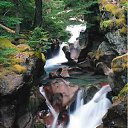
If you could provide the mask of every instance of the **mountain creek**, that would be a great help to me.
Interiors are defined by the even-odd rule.
[[[92,1],[88,1],[84,4],[85,1],[52,0],[48,1],[37,0],[33,0],[29,3],[24,0],[19,2],[14,0],[14,3],[6,1],[0,2],[0,8],[2,4],[3,6],[2,10],[6,8],[0,15],[4,16],[1,23],[0,21],[0,34],[3,34],[0,37],[0,128],[127,128],[127,93],[128,89],[127,78],[128,58],[126,28],[126,5],[125,1],[108,0]],[[11,18],[7,24],[10,28],[5,25],[6,18],[6,13],[8,14],[15,11],[16,19],[12,17],[13,23],[11,23]],[[12,39],[6,33],[4,36],[4,31],[14,34]],[[15,30],[12,30],[11,24],[16,26]],[[23,19],[19,19],[20,14]],[[23,15],[24,11],[28,12]],[[36,15],[33,18],[32,14]],[[31,17],[29,20],[28,15]]]

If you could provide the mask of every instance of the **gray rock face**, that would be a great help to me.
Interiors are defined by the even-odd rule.
[[[19,128],[32,128],[32,123],[33,119],[32,114],[28,112],[28,113],[25,114],[19,118],[18,123]]]
[[[81,48],[82,49],[86,47],[87,45],[87,32],[83,31],[81,31],[79,37],[79,44]]]
[[[5,77],[1,78],[0,83],[0,93],[1,95],[5,95],[13,93],[15,91],[16,91],[23,86],[23,79],[22,75],[17,75],[19,74],[11,73],[13,74],[8,74],[10,75],[4,76]]]
[[[32,65],[28,65],[28,70],[26,73],[22,74],[17,74],[12,71],[12,72],[10,71],[7,75],[7,73],[4,75],[0,77],[0,128],[33,128],[33,114],[36,110],[37,111],[38,106],[35,104],[32,106],[34,110],[33,111],[30,107],[29,109],[30,99],[30,94],[32,86],[32,82],[34,82],[32,78],[38,78],[44,73],[44,62],[40,62],[42,61],[40,59],[39,61],[35,63],[35,66],[36,67],[32,68],[34,65],[32,62]],[[34,89],[33,92],[38,90]],[[41,68],[41,69],[38,68],[42,67]],[[38,73],[37,75],[37,71]]]
[[[110,32],[106,34],[106,38],[108,39],[110,45],[112,45],[113,50],[114,50],[118,53],[120,54],[118,55],[121,55],[126,52],[126,47],[127,49],[126,45],[127,47],[127,41],[126,36],[122,36],[119,31],[113,31],[115,32]]]
[[[84,92],[86,92],[84,100],[85,103],[89,102],[93,97],[98,90],[98,88],[92,85],[93,86],[88,86],[90,87],[86,88],[86,91]]]
[[[6,128],[12,128],[13,126],[14,121],[15,117],[15,106],[14,105],[10,105],[8,106],[2,106],[0,110],[0,115],[1,113],[2,120],[0,120],[0,123]],[[0,126],[0,128],[1,128],[1,127]]]
[[[125,102],[121,102],[114,105],[113,106],[113,107],[109,109],[107,114],[104,118],[103,120],[104,128],[108,127],[117,128],[126,128],[127,126],[127,106],[126,108],[127,105],[126,100]]]
[[[112,49],[111,45],[108,43],[104,41],[99,45],[98,50],[99,51],[103,52],[105,55],[110,55],[115,54]]]

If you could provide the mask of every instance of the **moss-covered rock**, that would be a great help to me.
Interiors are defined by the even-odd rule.
[[[24,66],[22,66],[17,64],[12,67],[14,67],[14,71],[17,73],[23,73],[27,72],[27,68]]]
[[[120,92],[118,96],[119,97],[124,97],[122,96],[127,95],[128,89],[128,83],[127,83]]]
[[[35,57],[42,60],[44,63],[46,60],[45,55],[42,53],[38,51],[35,52]]]
[[[16,46],[15,45],[11,43],[11,41],[5,38],[0,38],[0,49],[9,48],[16,48]]]
[[[89,52],[88,55],[92,58],[96,58],[98,61],[100,58],[101,57],[104,55],[104,52],[99,50],[97,50],[93,52]]]
[[[20,44],[15,47],[17,47],[19,51],[24,52],[25,51],[29,51],[31,49],[29,45],[25,44]]]
[[[126,11],[124,7],[124,6],[126,3],[126,1],[121,2],[123,1],[122,0],[120,1],[114,1],[116,2],[112,1],[104,0],[100,0],[100,9],[102,17],[100,24],[101,29],[105,31],[118,30],[122,29],[121,30],[120,33],[126,34],[126,17],[125,13]]]
[[[127,70],[128,68],[128,53],[126,54],[125,54],[121,56],[119,56],[113,59],[112,62],[111,66],[113,71],[116,72],[123,72]]]

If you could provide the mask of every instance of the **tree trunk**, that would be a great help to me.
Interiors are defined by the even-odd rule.
[[[34,27],[40,26],[39,27],[42,25],[42,0],[35,0],[35,14],[34,23]]]
[[[19,10],[19,0],[13,0],[13,2],[15,6],[15,14],[16,18],[19,18],[19,13],[20,15]],[[17,23],[16,26],[15,30],[16,34],[19,34],[20,30],[20,23]]]

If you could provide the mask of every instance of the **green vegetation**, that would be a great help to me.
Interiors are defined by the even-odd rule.
[[[127,95],[128,89],[128,84],[126,84],[120,92],[118,96],[121,97],[122,96]]]
[[[75,0],[70,1],[68,0],[48,0],[44,1],[40,0],[2,0],[0,3],[0,37],[5,40],[5,38],[7,38],[12,41],[17,38],[24,38],[28,41],[26,41],[29,45],[34,50],[41,53],[46,51],[50,46],[52,42],[51,40],[56,39],[58,39],[62,41],[67,41],[68,37],[69,39],[69,35],[65,30],[67,25],[72,24],[83,23],[87,24],[87,30],[94,30],[94,32],[99,31],[99,27],[104,31],[119,30],[121,33],[126,34],[127,29],[126,20],[126,10],[127,1],[125,0],[120,0],[118,4],[111,4],[113,3],[106,1],[108,0],[79,0],[81,1]],[[100,12],[104,12],[102,15],[108,12],[110,13],[109,18],[105,17],[101,19]],[[15,48],[16,46],[11,43],[10,44],[6,43],[1,43],[0,48],[3,44],[9,46],[6,48]],[[5,59],[5,55],[1,54],[1,63]],[[5,42],[7,41],[3,41],[1,42]]]
[[[36,51],[41,53],[45,51],[49,48],[52,39],[58,39],[62,41],[67,41],[69,35],[65,30],[67,25],[75,23],[79,23],[78,18],[88,21],[89,19],[88,26],[93,26],[93,23],[95,23],[95,19],[99,19],[98,17],[92,18],[91,15],[92,14],[96,13],[89,8],[93,7],[97,4],[97,0],[85,1],[86,0],[81,1],[73,0],[74,1],[62,0],[63,1],[57,0],[44,1],[40,0],[21,0],[23,1],[15,0],[3,0],[1,1],[0,2],[0,36],[2,40],[0,40],[1,44],[0,43],[0,47],[3,47],[3,44],[7,46],[6,48],[1,50],[2,54],[0,56],[1,60],[0,63],[10,63],[10,58],[8,58],[9,54],[12,48],[15,48],[16,46],[12,44],[9,40],[15,40],[13,39],[18,38],[25,37],[30,47],[34,49]],[[3,53],[4,50],[9,52],[7,56]],[[76,18],[76,19],[75,21],[70,20],[70,18]],[[8,44],[6,38],[8,38],[9,43],[8,41]]]
[[[106,0],[101,0],[100,2],[99,0],[100,6],[100,10],[102,13],[102,17],[103,17],[100,23],[100,25],[101,29],[105,31],[118,30],[121,32],[119,33],[126,34],[127,32],[126,18],[125,14],[126,16],[127,6],[126,8],[127,2],[128,1],[123,0],[125,1],[121,0],[116,3],[109,2]],[[105,14],[106,16],[106,17],[104,16]],[[109,14],[107,14],[108,12]],[[109,17],[107,16],[109,15]]]
[[[11,63],[11,56],[15,54],[17,51],[18,50],[14,47],[16,46],[14,45],[8,40],[4,38],[5,39],[1,38],[0,39],[0,64],[3,64],[5,66],[9,66]]]

